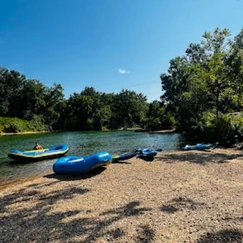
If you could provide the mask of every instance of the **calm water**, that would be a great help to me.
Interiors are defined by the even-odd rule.
[[[132,151],[137,148],[144,147],[157,149],[161,148],[165,151],[176,150],[184,145],[184,138],[179,134],[152,134],[128,131],[117,131],[115,132],[66,132],[42,134],[18,135],[0,136],[0,186],[26,178],[31,177],[52,169],[52,166],[56,159],[40,161],[38,162],[24,163],[14,162],[8,158],[8,152],[12,149],[27,150],[32,149],[36,142],[40,143],[45,148],[64,143],[68,145],[70,149],[67,155],[81,155],[79,156],[88,155],[105,150],[113,155]]]

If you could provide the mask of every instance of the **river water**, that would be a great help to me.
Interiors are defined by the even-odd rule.
[[[174,133],[175,134],[149,134],[145,132],[121,131],[114,131],[100,132],[94,131],[96,132],[64,132],[40,134],[33,134],[0,136],[0,188],[10,183],[12,183],[38,175],[46,171],[52,170],[52,167],[56,159],[25,163],[15,162],[8,158],[8,153],[11,149],[28,150],[32,149],[36,142],[37,142],[46,148],[60,144],[67,144],[70,149],[67,155],[77,155],[81,156],[90,155],[97,152],[106,151],[113,155],[120,154],[126,152],[131,152],[139,147],[143,147],[157,149],[163,149],[163,151],[167,151],[178,150],[185,144],[185,140],[182,135]]]

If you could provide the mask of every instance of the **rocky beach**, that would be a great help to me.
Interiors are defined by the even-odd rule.
[[[84,175],[76,176],[56,175],[51,171],[30,180],[9,185],[0,191],[0,242],[37,242],[119,242],[123,243],[140,242],[171,242],[175,243],[188,242],[204,243],[209,242],[243,242],[243,151],[239,149],[229,149],[217,148],[209,151],[178,151],[158,153],[154,161],[150,162],[135,158],[125,161],[113,163],[106,167],[102,167]]]

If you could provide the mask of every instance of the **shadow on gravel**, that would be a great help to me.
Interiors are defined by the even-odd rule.
[[[168,202],[169,203],[165,205],[165,204],[159,209],[163,212],[164,212],[172,214],[178,211],[180,211],[184,209],[195,210],[202,206],[205,206],[205,203],[199,203],[187,198],[186,198],[178,197],[180,198],[175,198]]]
[[[148,225],[142,225],[140,226],[139,226],[137,230],[138,236],[136,237],[136,241],[134,242],[142,242],[146,243],[155,242],[154,240],[155,236],[155,233],[153,229]]]
[[[91,171],[84,174],[71,175],[69,174],[54,174],[56,173],[46,175],[42,177],[53,179],[54,178],[59,180],[60,181],[72,181],[86,179],[96,176],[102,173],[102,172],[106,170],[106,167],[99,167]]]
[[[140,204],[140,202],[138,201],[133,201],[122,207],[121,207],[104,212],[103,215],[117,215],[119,218],[121,214],[127,217],[134,216],[141,214],[142,214],[147,211],[152,211],[152,209],[150,208],[137,208]]]
[[[35,210],[37,210],[42,209],[47,206],[48,207],[63,199],[71,199],[75,197],[77,195],[82,195],[88,192],[89,190],[78,187],[64,188],[66,189],[58,190],[54,190],[49,193],[42,193],[37,189],[30,190],[28,187],[26,187],[14,193],[1,198],[1,205],[0,212],[3,213],[8,213],[13,214],[9,211],[9,207],[11,207],[11,205],[18,204],[29,203],[33,202],[34,199],[36,203],[34,206]],[[27,208],[22,212],[22,209],[16,210],[16,212],[21,212],[26,216],[26,215],[31,214],[31,208]],[[42,210],[39,210],[41,211],[37,213],[41,213]],[[15,214],[15,211],[12,213]]]
[[[243,232],[238,230],[233,230],[224,230],[213,233],[207,233],[199,238],[196,242],[199,243],[239,243],[243,242]]]
[[[168,163],[183,162],[195,163],[199,164],[204,165],[207,163],[226,163],[230,161],[230,160],[242,158],[243,160],[243,153],[242,155],[236,154],[230,154],[228,155],[223,153],[215,152],[210,153],[198,152],[195,153],[191,152],[185,152],[178,154],[177,153],[173,154],[160,154],[162,155],[156,157],[156,161],[160,161]]]
[[[227,217],[223,218],[223,220],[228,221],[236,221],[241,222],[242,221],[243,223],[243,216],[239,217],[235,217],[233,218],[231,217]]]
[[[36,183],[34,190],[29,187],[25,187],[14,193],[6,195],[1,197],[0,220],[0,242],[9,242],[13,243],[22,242],[78,242],[82,243],[89,242],[99,242],[103,240],[114,242],[118,239],[127,234],[122,227],[116,227],[110,228],[113,224],[126,218],[138,217],[140,215],[152,210],[151,208],[140,207],[140,201],[134,201],[117,208],[111,205],[109,210],[102,212],[98,215],[94,216],[92,208],[88,210],[81,207],[77,210],[70,210],[68,202],[64,203],[65,200],[72,200],[85,201],[85,194],[90,191],[85,188],[68,186],[60,190],[53,190],[47,193],[42,191]],[[137,231],[133,237],[138,242],[154,242],[155,235],[154,231],[148,224],[137,225]]]
[[[123,161],[113,161],[112,164],[133,164],[131,162]]]

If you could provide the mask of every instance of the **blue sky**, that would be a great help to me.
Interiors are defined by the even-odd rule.
[[[123,89],[128,89],[146,95],[149,101],[158,100],[162,93],[160,79],[160,74],[166,72],[172,58],[183,55],[186,49],[190,43],[199,43],[202,39],[202,34],[206,31],[213,31],[217,27],[230,29],[232,37],[238,34],[243,26],[243,0],[7,0],[0,0],[0,66],[20,71],[30,79],[38,79],[44,84],[50,87],[54,82],[59,83],[63,86],[66,97],[75,92],[81,92],[85,86],[93,87],[99,92],[119,92]]]

